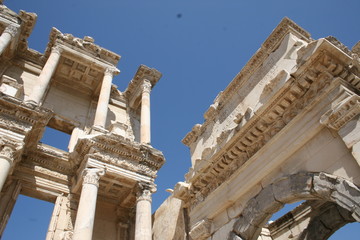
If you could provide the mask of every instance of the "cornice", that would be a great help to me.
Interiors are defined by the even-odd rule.
[[[253,156],[271,139],[278,133],[307,106],[312,102],[336,79],[352,84],[354,79],[358,78],[348,66],[352,59],[341,57],[342,52],[337,52],[338,55],[334,55],[334,46],[324,39],[306,60],[302,61],[302,64],[294,74],[268,103],[259,109],[255,113],[244,126],[236,130],[237,131],[229,142],[217,153],[208,161],[200,161],[195,164],[194,169],[187,175],[187,182],[191,183],[190,194],[192,196],[190,201],[192,207],[203,201],[207,196],[233,174],[238,169]],[[307,49],[311,51],[314,49]]]
[[[83,139],[79,139],[78,143],[70,157],[75,165],[80,164],[80,162],[87,157],[91,157],[100,161],[144,174],[154,178],[157,172],[165,162],[163,154],[159,151],[149,146],[134,142],[117,135],[110,133],[94,136],[89,136]]]
[[[50,55],[51,49],[57,42],[63,43],[63,44],[76,49],[79,51],[89,55],[95,58],[103,61],[108,62],[112,65],[116,66],[120,59],[120,55],[110,51],[95,44],[93,38],[87,36],[82,39],[75,37],[71,34],[63,33],[57,29],[53,27],[50,33],[49,38],[49,42],[44,54],[45,59]]]
[[[214,101],[214,104],[212,104],[204,115],[205,121],[200,129],[199,134],[201,134],[212,121],[217,112],[219,112],[227,103],[236,92],[238,92],[241,88],[251,76],[262,64],[265,60],[279,45],[285,36],[290,33],[298,37],[302,40],[309,42],[312,40],[309,33],[296,24],[288,18],[286,16],[272,32],[269,37],[265,40],[261,47],[251,58],[239,73],[235,77],[226,88],[225,90],[218,95]],[[191,141],[187,141],[185,136],[183,143],[188,146],[193,142]],[[187,139],[195,141],[195,137]]]
[[[162,75],[159,71],[154,68],[150,68],[144,65],[140,65],[136,73],[133,78],[130,82],[127,88],[124,92],[124,94],[130,103],[135,103],[135,101],[141,94],[144,81],[149,81],[150,85],[149,88],[152,89],[160,79]],[[130,104],[133,108],[137,106],[132,106],[133,105],[135,104]]]

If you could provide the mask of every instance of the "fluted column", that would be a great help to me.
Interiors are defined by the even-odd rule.
[[[13,165],[17,156],[17,152],[18,148],[16,145],[9,142],[5,142],[2,140],[0,140],[0,187],[0,191],[1,191],[8,176],[11,168]]]
[[[147,184],[139,183],[139,187],[137,195],[136,211],[135,234],[135,240],[151,240],[152,238],[152,231],[151,210],[151,204],[152,200],[151,195],[153,191],[154,193],[154,187]]]
[[[99,184],[100,177],[104,175],[105,171],[102,169],[88,168],[83,171],[83,184],[79,204],[75,224],[74,231],[73,240],[91,240],[92,238],[95,215],[97,196]]]
[[[0,55],[3,53],[10,43],[11,41],[16,35],[19,29],[19,28],[16,27],[12,25],[8,25],[3,32],[0,37]]]
[[[151,142],[150,121],[150,97],[151,85],[150,81],[145,79],[142,86],[142,95],[141,108],[141,112],[140,141],[142,143],[150,144]]]
[[[52,77],[54,73],[59,62],[60,57],[63,50],[63,49],[58,46],[54,46],[51,51],[50,55],[39,76],[38,81],[34,87],[28,100],[26,101],[37,105],[38,105],[43,97]]]
[[[107,68],[104,74],[104,77],[102,83],[99,97],[95,115],[94,126],[98,126],[104,128],[105,128],[106,121],[108,109],[108,105],[110,98],[111,88],[114,71],[113,69]]]

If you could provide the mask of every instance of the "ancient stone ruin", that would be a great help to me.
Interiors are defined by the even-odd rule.
[[[120,56],[96,44],[91,37],[79,38],[52,28],[46,50],[43,54],[29,48],[27,40],[35,24],[36,14],[23,11],[16,14],[0,2],[0,191],[0,237],[4,230],[19,194],[55,203],[46,239],[51,240],[73,239],[78,240],[104,239],[111,240],[214,240],[326,239],[345,224],[360,220],[360,59],[360,43],[350,50],[333,37],[313,40],[309,33],[287,18],[283,19],[240,72],[216,98],[204,115],[204,123],[195,125],[182,141],[190,148],[192,166],[184,181],[177,183],[171,195],[152,215],[151,196],[156,190],[155,180],[157,172],[165,162],[163,154],[151,146],[150,123],[150,92],[161,77],[161,72],[142,64],[123,93],[112,84],[112,77],[120,72],[116,67]],[[46,126],[71,135],[67,152],[40,142]],[[286,204],[304,200],[301,205],[274,222],[268,222],[271,216]]]

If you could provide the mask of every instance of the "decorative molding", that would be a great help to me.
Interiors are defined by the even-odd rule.
[[[202,161],[194,166],[194,174],[188,176],[187,182],[191,183],[190,192],[191,197],[190,202],[191,209],[199,203],[205,200],[207,196],[227,179],[269,141],[274,136],[279,132],[308,105],[318,96],[322,93],[327,86],[338,77],[340,77],[350,84],[357,77],[343,65],[344,63],[334,57],[335,56],[325,50],[317,50],[319,51],[303,64],[307,66],[299,75],[288,80],[287,82],[273,100],[255,113],[235,134],[231,142],[228,146],[224,146],[222,152],[216,155],[210,160],[211,164],[207,164]],[[197,137],[195,130],[187,135],[185,139],[189,143],[191,139]]]
[[[326,126],[335,130],[339,130],[340,129],[345,125],[353,118],[357,115],[360,114],[360,96],[357,95],[353,93],[349,95],[349,91],[344,90],[345,93],[340,96],[341,100],[337,99],[338,103],[334,106],[321,117],[320,122],[321,124],[326,125]],[[344,95],[348,96],[344,98]]]
[[[82,175],[83,173],[83,185],[86,184],[91,184],[97,186],[95,187],[99,187],[99,181],[101,176],[105,175],[105,171],[104,169],[90,168],[86,168],[85,170],[84,168]]]
[[[189,233],[192,239],[200,240],[204,240],[211,236],[211,226],[212,222],[208,219],[203,219],[195,224],[191,229],[190,233]]]
[[[99,58],[110,63],[115,66],[118,62],[120,60],[120,56],[114,53],[95,44],[93,39],[87,36],[82,39],[75,37],[71,34],[65,34],[61,33],[58,29],[52,28],[49,38],[50,40],[44,55],[45,58],[49,56],[52,47],[57,43],[63,43],[68,46],[70,45],[73,48],[77,48],[78,50],[98,59]]]

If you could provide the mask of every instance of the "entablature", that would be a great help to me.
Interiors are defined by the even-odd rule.
[[[335,86],[342,85],[349,87],[359,94],[359,71],[352,66],[353,57],[325,39],[321,39],[311,43],[307,46],[300,50],[297,71],[291,74],[289,78],[266,103],[259,108],[254,110],[253,114],[246,121],[241,127],[234,129],[230,139],[218,150],[214,150],[211,156],[206,161],[200,158],[186,176],[186,180],[190,185],[190,204],[193,208],[200,202],[206,201],[206,197],[230,178],[235,171],[239,171],[252,157],[291,122],[294,118],[307,109],[314,105],[324,97],[324,93]],[[352,103],[357,104],[358,96],[348,100]],[[236,118],[237,122],[241,123],[237,116]],[[317,122],[320,126],[320,117]],[[356,107],[356,113],[358,113],[358,107]],[[192,131],[200,131],[197,128]],[[186,136],[192,138],[194,136]]]
[[[142,95],[144,82],[148,81],[150,85],[150,89],[148,91],[153,88],[160,79],[162,75],[159,71],[153,68],[150,68],[144,65],[140,65],[133,79],[132,79],[124,93],[124,94],[128,99],[130,108],[136,109],[138,108],[141,102],[140,100]]]

